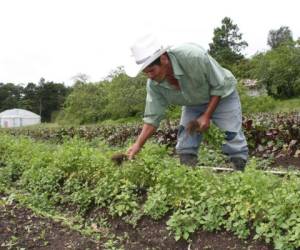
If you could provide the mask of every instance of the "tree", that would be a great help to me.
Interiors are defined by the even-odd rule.
[[[273,49],[277,48],[278,47],[284,43],[289,43],[293,42],[293,38],[291,30],[286,26],[282,26],[277,30],[270,30],[268,36],[267,44]]]
[[[241,52],[244,48],[248,46],[248,43],[242,39],[242,33],[240,33],[237,25],[232,23],[234,22],[228,17],[225,17],[222,21],[222,26],[215,29],[214,30],[213,43],[209,43],[209,53],[222,65],[229,68],[234,64],[238,62],[245,57],[243,55]]]
[[[108,119],[115,119],[135,116],[142,113],[144,109],[146,93],[146,77],[142,74],[141,74],[134,78],[129,78],[124,72],[123,68],[117,68],[108,75],[106,79],[98,83],[76,84],[72,93],[67,97],[63,111],[60,115],[60,122],[65,123],[82,124],[99,122]]]
[[[106,107],[106,111],[113,119],[120,118],[130,117],[135,115],[140,114],[144,111],[145,100],[146,94],[146,78],[144,74],[139,74],[136,78],[131,78],[127,76],[122,68],[118,68],[108,76],[109,81],[106,87],[107,98],[108,102]]]
[[[106,118],[105,110],[106,102],[106,97],[104,91],[104,84],[87,83],[87,84],[76,85],[73,90],[70,94],[66,99],[63,110],[59,115],[60,123],[76,124],[80,124],[93,123],[100,121]]]
[[[20,102],[22,94],[23,88],[24,87],[17,85],[12,84],[14,83],[8,83],[6,84],[0,83],[0,112],[5,110],[8,109],[16,108],[20,108]]]
[[[22,97],[20,104],[21,107],[27,110],[29,110],[37,114],[39,114],[39,107],[40,105],[38,93],[38,87],[36,84],[32,83],[28,83],[26,87],[24,87]]]
[[[256,77],[262,81],[265,86],[267,90],[269,95],[279,98],[289,98],[293,97],[300,96],[300,47],[294,46],[280,46],[276,48],[269,51],[264,54],[260,54],[252,60],[256,60],[257,67],[256,72]],[[295,43],[291,44],[294,45]]]
[[[59,111],[62,107],[65,100],[70,91],[70,88],[65,87],[64,84],[60,83],[48,82],[43,78],[41,78],[38,85],[36,90],[38,103],[38,108],[39,112],[38,112],[41,116],[42,117],[42,121],[49,122],[52,120],[52,116],[53,112],[55,112]]]
[[[87,74],[82,73],[78,73],[78,74],[72,77],[73,82],[74,80],[74,85],[86,84],[90,78]]]
[[[56,112],[60,110],[64,102],[66,97],[70,93],[70,88],[65,87],[64,84],[60,83],[46,82],[44,78],[41,78],[38,85],[32,83],[28,83],[26,87],[20,85],[16,85],[12,83],[8,83],[6,84],[0,83],[0,112],[7,109],[18,108],[22,108],[33,112],[41,115],[42,121],[50,122],[52,119],[53,112]]]

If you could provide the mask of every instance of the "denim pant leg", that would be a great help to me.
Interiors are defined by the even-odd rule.
[[[235,157],[239,157],[243,159],[247,160],[248,156],[248,148],[246,139],[242,130],[242,117],[240,100],[237,90],[227,97],[221,100],[212,117],[213,122],[223,131],[225,132],[225,143],[222,148],[223,153],[229,156],[229,158]]]
[[[226,97],[221,100],[212,116],[212,120],[221,130],[225,132],[225,143],[222,148],[223,153],[229,156],[229,158],[236,157],[240,157],[247,160],[248,156],[248,148],[246,139],[242,130],[242,121],[241,106],[239,97],[237,91],[234,91],[233,93]],[[186,130],[186,126],[188,122],[197,118],[207,109],[207,103],[202,105],[194,106],[183,106],[180,124],[178,132],[176,150],[178,154],[193,154],[197,155],[202,138],[202,133],[195,133],[192,135],[188,134]]]
[[[202,134],[197,132],[192,134],[189,134],[186,129],[187,124],[192,120],[194,120],[198,118],[205,110],[206,109],[206,105],[201,105],[197,106],[184,106],[182,107],[182,111],[179,129],[178,128],[177,141],[176,150],[177,154],[191,154],[198,155],[198,152],[199,148],[202,138]]]
[[[246,139],[242,130],[241,130],[236,133],[234,132],[225,132],[225,139],[226,141],[224,145],[223,143],[222,149],[223,153],[229,156],[229,158],[238,157],[243,158],[241,159],[247,160],[248,158],[248,148],[247,144]]]

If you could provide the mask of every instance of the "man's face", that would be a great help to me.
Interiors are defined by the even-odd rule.
[[[144,69],[143,71],[147,76],[149,78],[157,82],[162,82],[166,77],[166,67],[163,65],[152,65],[154,66],[149,66]]]

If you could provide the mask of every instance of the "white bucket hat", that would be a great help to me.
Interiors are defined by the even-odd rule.
[[[153,34],[148,34],[136,40],[135,44],[131,46],[132,57],[134,57],[134,60],[133,60],[127,64],[124,68],[127,75],[131,77],[135,77],[136,76],[144,69],[154,61],[161,55],[167,51],[170,47],[171,46],[164,46],[160,43],[157,40]]]

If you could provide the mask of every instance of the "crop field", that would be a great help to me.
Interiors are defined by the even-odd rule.
[[[117,163],[112,160],[114,154],[124,152],[141,130],[141,124],[121,125],[99,125],[75,127],[38,127],[0,130],[0,249],[258,249],[298,249],[300,245],[300,119],[299,113],[263,114],[245,117],[243,123],[250,150],[250,157],[245,172],[231,171],[214,171],[215,166],[230,169],[230,165],[222,154],[220,149],[224,139],[223,134],[213,125],[205,135],[205,140],[199,151],[199,165],[194,169],[179,164],[178,158],[174,151],[178,122],[174,121],[166,123],[158,130],[151,140],[134,160]],[[278,176],[270,171],[281,171]]]

